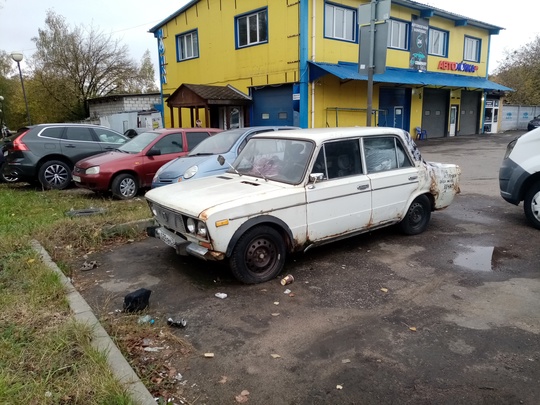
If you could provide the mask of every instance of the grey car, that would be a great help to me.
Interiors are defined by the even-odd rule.
[[[123,135],[106,127],[87,124],[69,124],[53,123],[24,127],[9,145],[3,170],[4,175],[16,178],[20,181],[35,184],[40,184],[45,189],[64,189],[70,185],[72,179],[71,173],[76,162],[84,158],[104,152],[114,150],[130,139]]]

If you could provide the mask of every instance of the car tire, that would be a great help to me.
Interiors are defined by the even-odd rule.
[[[19,177],[15,174],[11,173],[4,173],[5,165],[6,164],[2,164],[0,167],[0,180],[1,182],[10,183],[14,183],[19,181]]]
[[[43,188],[47,190],[51,189],[62,190],[67,188],[70,184],[72,179],[71,174],[71,169],[66,162],[55,160],[45,162],[39,169],[38,176],[39,182]]]
[[[399,223],[402,232],[408,235],[416,235],[421,233],[426,230],[431,216],[431,205],[429,199],[424,195],[420,195],[412,202],[400,224]]]
[[[119,199],[126,200],[134,198],[137,194],[139,190],[137,179],[133,175],[125,173],[126,174],[121,174],[115,177],[111,185],[111,189],[113,196]]]
[[[524,202],[524,210],[526,217],[532,226],[540,230],[540,182],[536,182],[529,188],[525,195]]]
[[[268,226],[259,226],[251,229],[241,236],[233,250],[230,260],[230,267],[233,274],[238,280],[246,284],[252,284],[261,283],[275,278],[283,269],[286,257],[286,245],[281,235],[275,229]]]

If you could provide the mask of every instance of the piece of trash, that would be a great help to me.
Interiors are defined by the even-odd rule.
[[[227,382],[228,378],[227,376],[222,376],[220,381],[217,383],[224,384]]]
[[[279,305],[279,303],[280,302],[276,301],[275,300],[274,305]]]
[[[170,326],[175,327],[182,328],[186,327],[187,323],[187,321],[186,320],[182,318],[178,320],[173,320],[172,318],[168,318],[167,320],[167,324]]]
[[[146,315],[144,316],[143,316],[138,319],[138,323],[141,324],[147,323],[154,324],[154,320],[150,315]]]
[[[128,294],[124,298],[124,312],[134,312],[141,311],[148,307],[149,303],[149,298],[152,291],[144,288],[140,288],[140,289]]]
[[[342,359],[342,363],[344,364],[349,363],[352,361],[349,359]]]
[[[290,289],[286,289],[284,292],[284,294],[290,294],[291,292],[291,290]]]
[[[291,292],[289,295],[289,297],[294,297],[295,295],[295,294]]]
[[[271,354],[271,357],[275,359],[280,358],[282,357],[278,354]]]
[[[280,315],[280,313],[272,313],[271,315],[275,317]]]
[[[28,259],[27,263],[30,264],[34,262],[36,260],[32,258],[33,259]]]
[[[384,287],[379,289],[381,290],[380,291],[384,292],[384,293],[388,292],[388,289]]]
[[[408,330],[410,330],[414,332],[418,331],[417,330],[417,328],[413,326],[408,328],[410,329]]]
[[[288,275],[281,279],[281,284],[284,285],[290,284],[294,282],[294,278],[291,274]]]
[[[83,271],[87,271],[92,269],[97,268],[97,263],[96,261],[92,261],[88,262],[85,261],[81,267],[80,270]]]
[[[244,403],[248,401],[248,399],[249,391],[245,390],[243,390],[240,394],[235,397],[236,401],[239,403]]]
[[[207,358],[212,358],[214,357],[214,353],[208,352],[209,353],[204,353],[204,357]]]
[[[149,352],[158,352],[160,350],[166,349],[163,347],[146,347],[142,350]]]
[[[339,383],[336,387],[336,389],[341,390],[343,389],[343,386],[340,384]]]
[[[214,295],[218,298],[223,299],[227,298],[227,294],[225,293],[217,293]]]

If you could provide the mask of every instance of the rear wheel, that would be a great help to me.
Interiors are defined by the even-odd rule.
[[[114,178],[111,188],[112,194],[117,198],[125,200],[134,198],[138,192],[138,184],[136,179],[133,175],[129,174],[120,174]]]
[[[268,226],[260,226],[248,230],[238,241],[232,253],[230,260],[231,271],[236,278],[242,282],[248,284],[254,284],[264,282],[276,277],[283,269],[286,256],[286,248],[285,243],[281,235],[274,229]]]
[[[399,224],[402,231],[408,235],[414,235],[422,233],[427,228],[431,215],[431,208],[429,199],[424,195],[420,195],[411,204],[405,216]]]
[[[53,160],[45,162],[39,169],[38,176],[39,181],[44,189],[56,189],[61,190],[66,188],[70,185],[71,179],[71,169],[65,162]]]
[[[527,192],[524,199],[524,211],[527,218],[531,225],[540,230],[540,181],[532,185]]]

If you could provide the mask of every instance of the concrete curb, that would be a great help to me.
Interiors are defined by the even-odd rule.
[[[30,242],[32,247],[40,256],[43,262],[52,270],[59,275],[61,281],[65,288],[67,298],[75,319],[79,322],[90,325],[93,328],[94,338],[92,342],[93,347],[106,355],[108,364],[116,378],[124,385],[133,401],[137,404],[144,405],[155,405],[156,401],[141,381],[100,323],[94,314],[91,308],[74,287],[71,282],[51,259],[47,252],[35,239]]]

